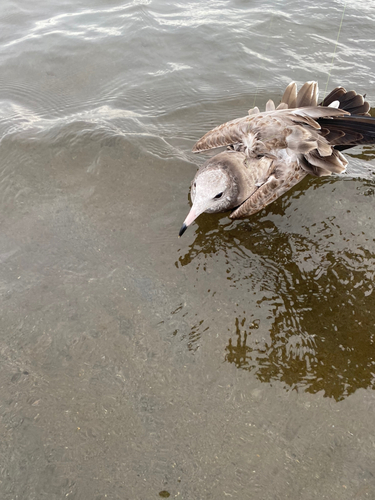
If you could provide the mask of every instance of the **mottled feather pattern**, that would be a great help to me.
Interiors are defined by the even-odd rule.
[[[316,82],[306,82],[297,94],[297,85],[293,81],[287,88],[280,103],[287,107],[283,109],[275,109],[274,102],[267,101],[267,111],[261,113],[257,112],[249,116],[233,120],[213,129],[200,139],[193,148],[193,152],[200,152],[221,146],[228,146],[232,144],[246,144],[251,136],[252,147],[247,149],[247,154],[255,156],[259,155],[274,154],[274,149],[287,148],[296,155],[301,167],[313,176],[322,176],[342,172],[347,164],[334,151],[334,146],[342,150],[355,144],[369,143],[369,133],[365,136],[360,132],[353,130],[353,117],[350,118],[349,125],[343,120],[344,116],[354,112],[368,116],[369,105],[362,96],[353,91],[347,92],[344,88],[340,87],[331,92],[321,104],[317,106],[318,98],[318,87]],[[336,101],[339,107],[329,107]],[[356,125],[360,124],[360,117],[356,117]],[[254,137],[258,140],[255,144]],[[325,163],[322,158],[326,159]]]
[[[313,131],[308,129],[320,130],[320,125],[315,121],[317,118],[341,116],[347,114],[344,110],[334,108],[314,107],[296,109],[282,109],[259,113],[230,121],[215,128],[203,136],[194,146],[193,152],[202,152],[207,150],[238,143],[243,142],[245,137],[250,134],[258,136],[259,148],[253,148],[257,155],[260,150],[264,155],[264,151],[270,150],[274,147],[286,147],[287,141],[287,136],[292,133],[292,129],[299,126],[300,130],[300,136],[305,137],[308,142],[312,140],[316,142],[319,136],[318,131],[312,136]],[[299,146],[297,153],[303,147]]]
[[[232,210],[230,217],[234,219],[247,217],[257,212],[275,200],[299,182],[308,174],[319,177],[343,172],[348,162],[340,151],[359,144],[375,144],[375,119],[368,114],[370,107],[363,97],[354,91],[347,92],[343,87],[337,87],[318,105],[318,86],[316,82],[306,82],[297,93],[297,85],[293,81],[286,89],[278,106],[270,99],[266,105],[266,111],[262,112],[256,107],[250,109],[247,116],[230,121],[215,128],[206,134],[194,145],[193,152],[200,152],[220,147],[227,146],[227,150],[214,156],[200,167],[192,183],[192,197],[193,205],[180,231],[180,236],[192,222],[203,212],[215,213]]]
[[[273,162],[271,175],[269,175],[268,179],[244,202],[235,210],[231,213],[230,218],[235,219],[245,218],[256,213],[286,192],[303,179],[308,174],[305,170],[301,168],[297,161],[291,161],[290,167],[287,170],[282,163]]]

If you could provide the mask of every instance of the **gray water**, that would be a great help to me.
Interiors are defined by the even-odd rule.
[[[375,105],[375,8],[366,0],[345,1],[215,1],[201,2],[70,0],[58,2],[3,0],[0,7],[0,259],[1,263],[0,398],[0,498],[6,500],[80,500],[176,498],[185,499],[375,499],[375,307],[374,298],[375,258],[375,149],[370,147],[349,151],[350,164],[346,175],[320,179],[309,178],[249,220],[231,222],[227,215],[202,215],[180,240],[177,233],[189,209],[189,185],[197,167],[206,157],[191,154],[192,144],[213,126],[245,114],[254,104],[263,109],[269,97],[278,102],[288,82],[318,80],[322,95],[339,84],[362,93]]]

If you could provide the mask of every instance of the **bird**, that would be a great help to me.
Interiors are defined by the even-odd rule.
[[[261,113],[257,107],[249,110],[247,116],[229,121],[209,131],[194,145],[193,152],[198,153],[223,146],[227,149],[208,159],[198,170],[191,184],[192,207],[179,232],[179,236],[183,235],[187,228],[201,213],[217,213],[231,211],[230,219],[239,219],[251,216],[277,199],[308,175],[319,177],[344,172],[348,161],[341,152],[356,145],[375,144],[375,119],[369,114],[370,106],[365,97],[353,90],[348,91],[342,86],[337,87],[318,104],[319,91],[317,81],[305,82],[297,93],[297,83],[292,82],[288,85],[278,106],[271,100],[267,101],[265,111]]]

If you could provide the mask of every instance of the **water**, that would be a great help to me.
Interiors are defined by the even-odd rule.
[[[328,90],[339,84],[365,94],[375,104],[374,11],[369,2],[357,1],[346,4],[339,42],[335,47],[345,2],[265,2],[221,1],[177,3],[154,1],[35,2],[1,2],[0,89],[0,222],[1,300],[0,373],[0,490],[2,499],[109,499],[168,498],[195,499],[375,498],[374,461],[375,424],[374,367],[375,180],[374,147],[351,150],[348,173],[340,177],[306,180],[250,220],[231,222],[226,215],[202,215],[180,240],[176,237],[189,208],[188,188],[197,166],[205,157],[191,154],[193,143],[214,125],[245,114],[254,104],[262,108],[270,97],[277,101],[289,81],[319,80],[322,98],[329,75]]]

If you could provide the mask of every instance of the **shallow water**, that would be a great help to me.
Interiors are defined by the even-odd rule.
[[[275,1],[263,2],[224,1],[176,3],[155,1],[65,1],[55,5],[37,0],[31,4],[6,0],[0,6],[1,43],[0,48],[0,207],[1,315],[0,358],[0,490],[2,499],[110,499],[167,498],[196,499],[375,498],[374,288],[375,260],[375,148],[352,149],[347,174],[333,178],[307,179],[250,220],[233,222],[225,215],[202,215],[180,240],[177,233],[189,209],[189,186],[197,165],[205,160],[190,153],[194,142],[213,126],[242,115],[255,105],[263,108],[269,97],[278,100],[289,81],[319,80],[321,94],[337,85],[355,89],[375,104],[375,10],[365,1],[323,3]]]

